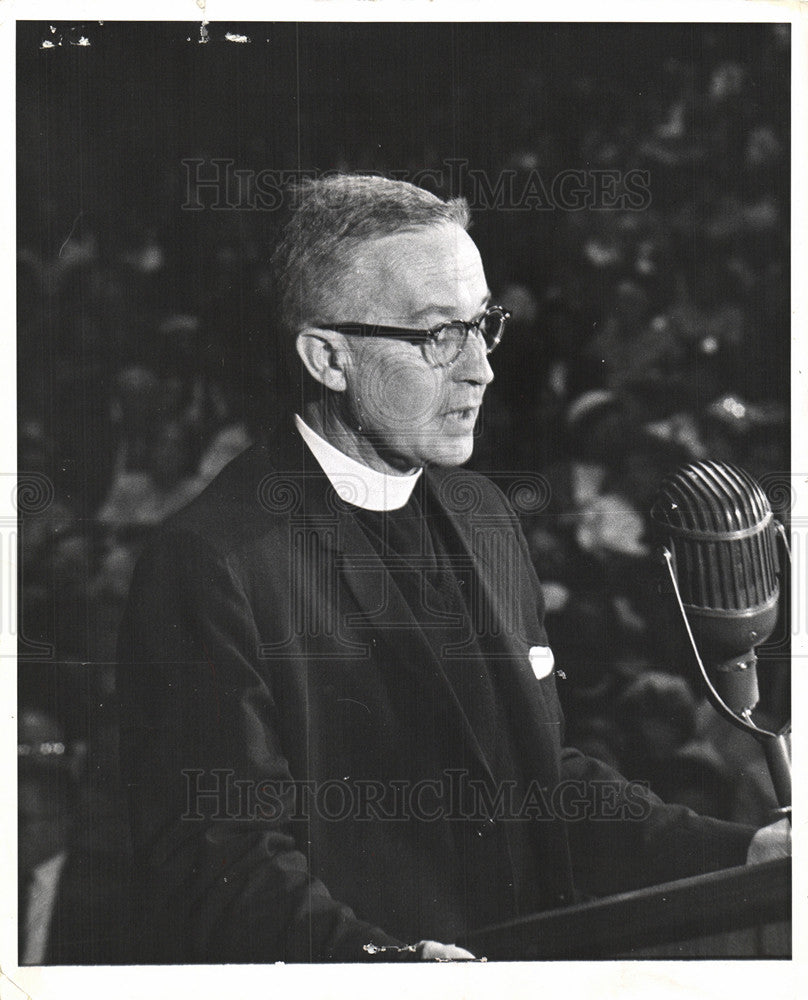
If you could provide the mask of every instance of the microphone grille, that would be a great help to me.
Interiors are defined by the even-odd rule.
[[[662,481],[650,514],[658,524],[687,531],[704,532],[728,532],[758,527],[771,518],[771,507],[765,494],[757,482],[745,470],[727,463],[702,462],[686,465]]]
[[[775,600],[778,592],[777,564],[773,517],[769,501],[758,483],[745,471],[729,463],[702,462],[686,465],[662,481],[651,510],[652,520],[671,551],[684,603],[694,607],[719,611],[737,611],[756,608]]]

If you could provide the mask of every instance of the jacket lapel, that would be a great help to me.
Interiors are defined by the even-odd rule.
[[[379,635],[381,643],[395,667],[411,671],[415,685],[427,674],[436,680],[452,708],[457,720],[454,730],[470,749],[486,777],[493,781],[490,765],[454,689],[448,680],[441,664],[439,652],[430,640],[430,636],[417,621],[410,606],[353,516],[346,512],[341,523],[340,537],[343,549],[337,558],[338,573],[360,608],[359,618],[372,624],[374,620],[380,622]],[[406,632],[409,647],[416,646],[416,651],[402,658],[400,635]],[[384,625],[380,620],[380,608],[384,609]],[[356,618],[348,624],[359,624]]]
[[[554,729],[561,740],[561,712],[552,674],[544,681],[537,680],[530,665],[529,651],[532,646],[546,644],[546,635],[537,616],[536,602],[541,595],[535,593],[529,567],[521,566],[525,558],[509,514],[492,511],[470,483],[463,492],[462,469],[448,472],[435,470],[428,475],[428,487],[448,517],[468,556],[476,580],[477,626],[484,644],[490,669],[496,673],[506,698],[515,733],[528,760],[537,772],[550,768],[546,775],[555,779],[555,756],[548,752],[547,734]],[[453,494],[461,500],[457,505],[452,503]]]
[[[333,623],[339,617],[338,634],[357,626],[379,624],[379,640],[390,646],[391,662],[398,661],[395,639],[396,630],[407,629],[408,638],[419,645],[418,655],[402,659],[402,666],[420,676],[426,671],[440,672],[435,654],[409,605],[351,512],[351,505],[340,499],[290,420],[261,442],[268,469],[257,490],[268,508],[275,500],[288,515],[292,532],[305,535],[306,543],[301,549],[308,564],[304,579],[317,583],[330,606],[327,616]],[[323,574],[335,574],[338,585],[335,592],[322,581]],[[349,610],[350,604],[341,597],[344,587],[351,594],[358,610]]]

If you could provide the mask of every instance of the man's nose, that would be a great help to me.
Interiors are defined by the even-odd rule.
[[[470,332],[462,352],[452,367],[454,379],[458,381],[465,381],[486,386],[494,379],[494,372],[489,363],[483,336],[477,332]]]

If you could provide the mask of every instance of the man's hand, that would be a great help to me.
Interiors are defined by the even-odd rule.
[[[751,841],[747,855],[746,864],[754,864],[789,857],[791,853],[791,825],[789,819],[783,819],[758,830]]]
[[[467,950],[457,946],[429,940],[424,940],[415,945],[419,961],[452,961],[475,960],[475,956]]]

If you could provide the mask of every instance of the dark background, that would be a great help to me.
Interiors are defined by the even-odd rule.
[[[20,24],[18,28],[18,375],[20,472],[44,486],[47,502],[21,512],[20,704],[38,705],[83,754],[79,827],[90,851],[119,851],[126,846],[115,772],[114,638],[134,559],[146,535],[269,422],[281,389],[268,258],[278,213],[258,208],[254,182],[234,191],[234,208],[215,211],[210,190],[198,193],[204,210],[189,211],[185,159],[202,159],[201,174],[212,177],[217,157],[244,171],[374,170],[411,178],[427,168],[439,172],[422,182],[440,195],[467,195],[494,299],[512,309],[514,321],[497,353],[473,465],[507,486],[529,483],[520,512],[548,598],[548,619],[572,741],[673,797],[716,815],[764,822],[771,800],[764,768],[748,741],[728,730],[704,704],[656,587],[646,513],[661,475],[686,460],[735,460],[761,479],[780,518],[788,520],[790,40],[788,25],[344,24],[211,24],[164,23]],[[649,201],[641,211],[485,206],[474,183],[445,166],[462,160],[495,184],[505,170],[519,182],[538,174],[547,185],[563,170],[647,170]],[[764,714],[781,720],[788,714],[787,630],[781,622],[761,666]],[[226,31],[250,36],[248,45],[225,40]]]

